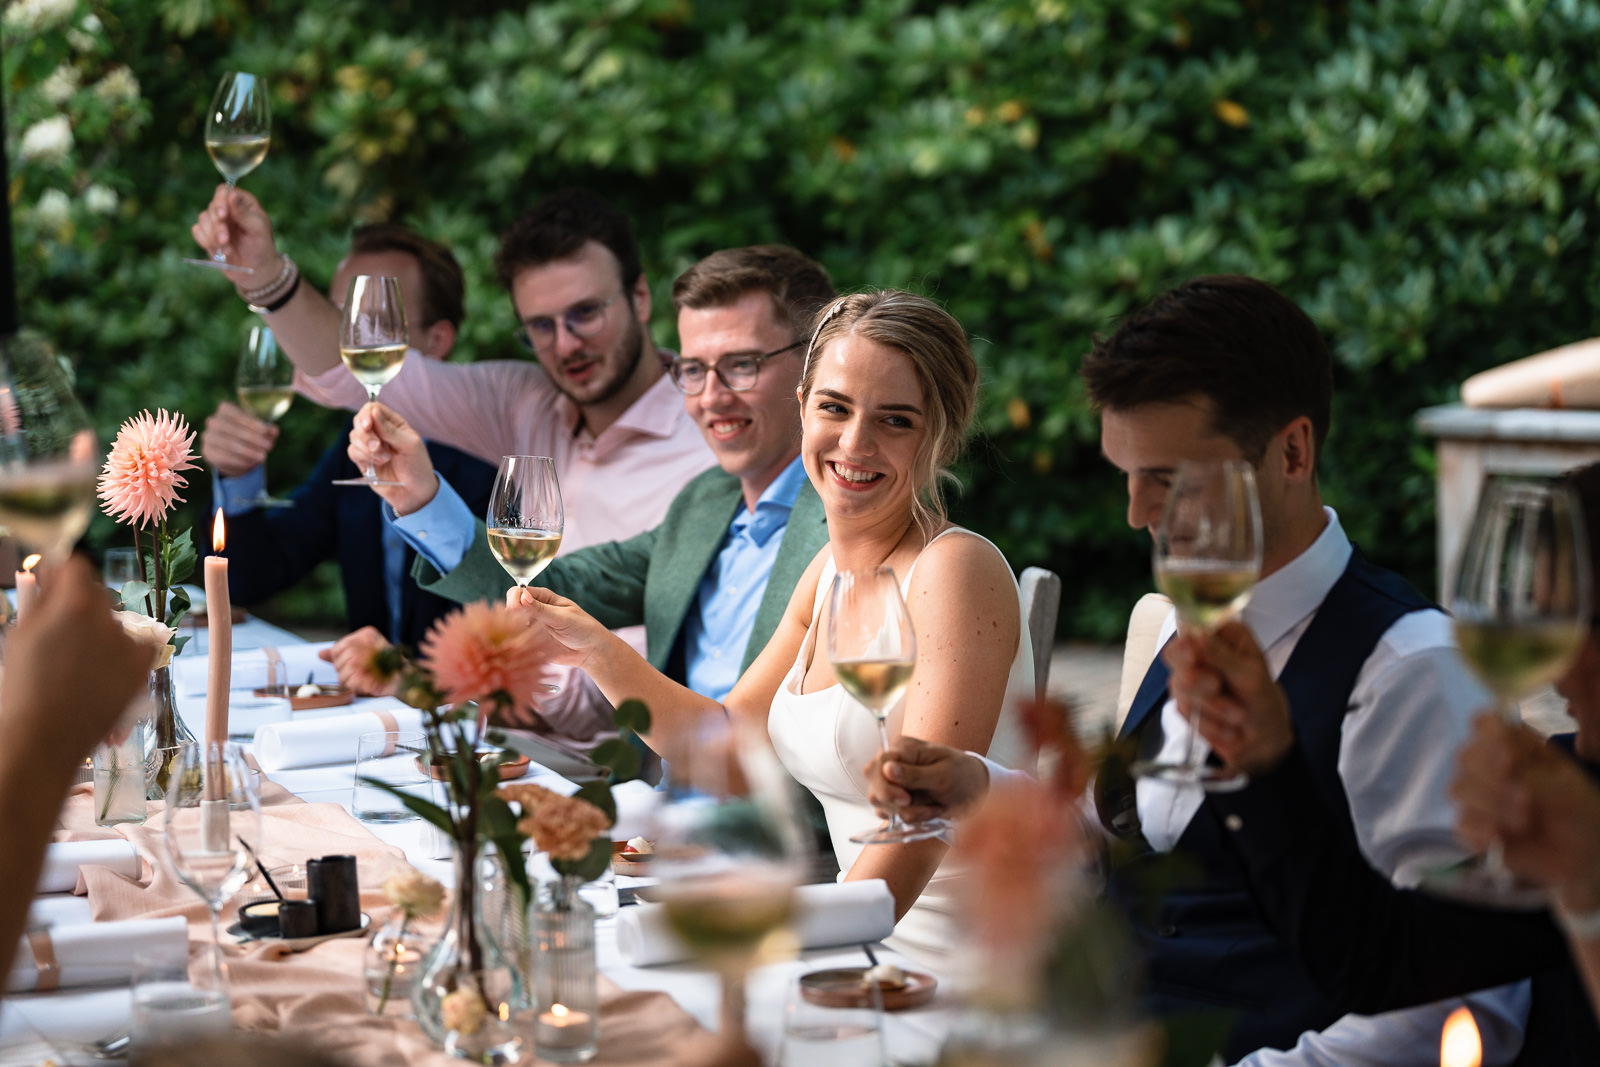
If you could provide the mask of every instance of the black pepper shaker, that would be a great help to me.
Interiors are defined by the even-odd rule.
[[[277,926],[280,936],[286,939],[294,939],[315,936],[318,932],[317,908],[314,902],[309,900],[285,900],[278,903]]]
[[[333,934],[359,928],[361,920],[356,858],[350,855],[332,855],[306,861],[308,896],[315,904],[319,934]]]

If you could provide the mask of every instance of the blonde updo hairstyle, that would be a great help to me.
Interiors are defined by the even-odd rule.
[[[810,400],[820,353],[832,340],[854,334],[899,351],[908,357],[922,392],[927,432],[915,459],[913,517],[926,536],[947,519],[943,493],[945,485],[960,485],[947,468],[959,454],[976,408],[979,373],[966,333],[954,317],[932,300],[897,289],[844,295],[823,309],[808,347],[800,388],[802,408]]]

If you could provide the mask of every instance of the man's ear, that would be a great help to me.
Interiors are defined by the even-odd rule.
[[[424,356],[442,360],[448,357],[458,336],[456,325],[445,319],[440,319],[425,328],[420,337],[414,337],[412,343]]]
[[[1285,481],[1292,484],[1312,481],[1315,475],[1315,435],[1311,420],[1306,416],[1299,416],[1279,432],[1282,440],[1282,462]]]
[[[646,274],[642,271],[633,286],[630,302],[640,322],[648,334],[652,308],[652,297]]]

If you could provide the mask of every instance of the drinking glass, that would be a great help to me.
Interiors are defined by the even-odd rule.
[[[881,989],[875,980],[863,989],[860,1003],[850,1006],[824,1006],[806,1001],[801,981],[795,980],[790,986],[776,1062],[778,1067],[880,1067],[889,1062],[885,1055]]]
[[[379,731],[360,735],[357,740],[356,762],[352,809],[358,820],[371,823],[395,823],[413,820],[418,817],[392,793],[371,783],[380,782],[426,799],[431,799],[431,780],[427,769],[430,761],[429,748],[425,735],[419,731]]]
[[[366,389],[370,402],[377,402],[382,387],[400,372],[408,345],[408,331],[398,279],[390,276],[358,275],[352,279],[342,313],[339,341],[341,358],[349,370]],[[373,486],[400,485],[405,483],[380,480],[370,462],[363,477],[351,479],[335,479],[332,484]]]
[[[187,745],[175,760],[172,784],[167,789],[165,821],[165,853],[176,876],[198,894],[208,906],[212,927],[211,968],[224,981],[226,972],[220,945],[220,914],[223,906],[248,880],[255,863],[245,843],[259,852],[262,846],[259,795],[241,746],[232,743],[197,742]]]
[[[859,703],[872,713],[877,722],[881,753],[889,747],[887,721],[890,710],[900,701],[916,663],[916,637],[894,570],[884,565],[869,571],[838,571],[831,586],[827,641],[829,658],[838,683]],[[866,844],[905,843],[934,838],[954,826],[942,818],[909,824],[893,811],[879,828],[851,836],[850,841]]]
[[[1515,721],[1517,703],[1561,677],[1575,660],[1585,638],[1590,617],[1591,579],[1582,508],[1569,487],[1558,479],[1516,475],[1491,475],[1483,486],[1449,602],[1460,651],[1468,666],[1494,696],[1497,714]],[[1534,903],[1534,892],[1516,884],[1496,845],[1482,860],[1474,859],[1424,876],[1429,888],[1446,895],[1493,903]]]
[[[136,952],[132,958],[131,987],[132,1010],[129,1027],[133,1046],[143,1057],[155,1046],[174,1045],[230,1032],[232,1028],[229,998],[216,972],[207,968],[191,981],[186,943],[182,948],[153,949]]]
[[[28,547],[43,554],[47,566],[60,562],[88,526],[94,502],[99,453],[90,421],[49,346],[32,338],[15,337],[0,339],[0,525]]]
[[[143,581],[142,562],[136,548],[118,547],[106,550],[103,561],[103,580],[108,587],[119,593],[126,584],[133,581]]]
[[[238,180],[255,169],[264,159],[270,145],[271,119],[267,85],[264,79],[245,72],[229,72],[219,81],[205,124],[205,145],[214,165],[225,180],[230,194]],[[251,273],[251,269],[227,263],[224,253],[218,251],[209,259],[189,258],[184,262],[232,272]]]
[[[256,324],[250,328],[241,352],[236,375],[237,396],[241,406],[258,419],[274,424],[288,411],[293,399],[294,366],[282,351],[271,330],[266,325]],[[274,497],[267,493],[264,487],[250,504],[256,507],[293,507],[293,501]]]
[[[729,1041],[742,1042],[744,1033],[744,978],[749,969],[765,952],[792,955],[798,946],[787,930],[793,911],[793,891],[807,869],[809,838],[785,775],[764,736],[754,736],[747,726],[717,717],[688,732],[669,747],[664,800],[653,813],[650,835],[656,847],[652,863],[669,924],[702,963],[718,971],[722,980],[721,1033]]]
[[[1241,460],[1187,461],[1178,465],[1169,488],[1153,551],[1153,567],[1156,584],[1174,603],[1180,630],[1210,630],[1243,610],[1260,575],[1263,553],[1262,519],[1253,468]],[[1206,762],[1198,731],[1190,724],[1182,758],[1176,762],[1154,759],[1137,761],[1131,768],[1133,775],[1221,790],[1242,788],[1248,779]]]
[[[501,458],[486,517],[487,537],[490,549],[501,565],[519,586],[524,586],[545,569],[559,550],[564,528],[564,510],[553,459],[541,456],[507,455]]]

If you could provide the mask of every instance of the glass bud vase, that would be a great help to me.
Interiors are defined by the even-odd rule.
[[[444,932],[423,961],[421,974],[412,990],[412,1008],[424,1032],[450,1056],[493,1065],[513,1063],[524,1057],[529,1013],[521,981],[503,956],[480,911],[484,889],[478,869],[478,851],[455,844],[455,887]]]
[[[411,996],[431,945],[430,939],[416,929],[416,921],[397,908],[369,942],[364,965],[367,1010],[370,1014],[398,1018],[412,1018]]]
[[[599,1006],[595,933],[595,910],[579,893],[582,882],[570,876],[542,884],[528,922],[532,961],[534,1002],[539,1012],[534,1029],[535,1048],[540,1057],[558,1063],[585,1063],[597,1054],[599,1031]]]
[[[148,724],[145,739],[145,769],[146,795],[148,799],[164,799],[173,767],[184,746],[195,741],[194,736],[178,713],[170,665],[152,670],[147,684]]]
[[[95,818],[97,825],[143,824],[147,817],[147,805],[145,767],[145,737],[147,724],[142,701],[135,701],[111,735],[95,747],[93,755],[93,791]]]

